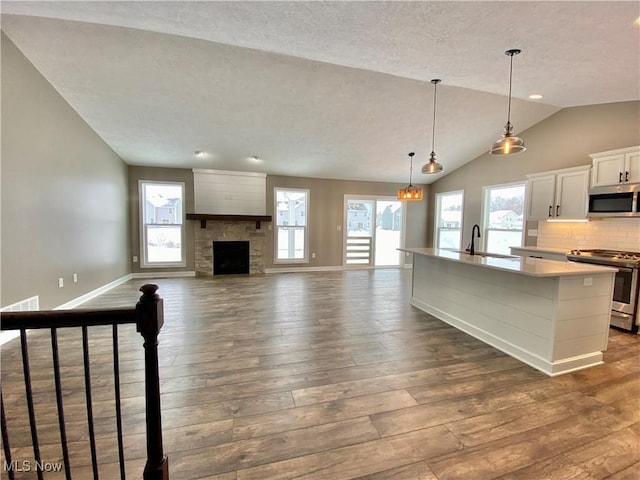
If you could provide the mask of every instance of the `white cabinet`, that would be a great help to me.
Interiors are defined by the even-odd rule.
[[[527,191],[527,220],[564,219],[581,219],[587,217],[588,190],[589,186],[590,166],[586,165],[572,168],[527,175],[528,180]]]
[[[636,183],[640,182],[640,146],[590,154],[593,162],[593,168],[591,182],[591,187],[602,186],[615,185],[627,183]]]

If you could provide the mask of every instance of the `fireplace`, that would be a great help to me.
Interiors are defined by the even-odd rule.
[[[232,242],[239,241],[246,242],[249,246],[249,274],[263,274],[265,269],[266,247],[266,228],[256,229],[256,221],[234,221],[208,221],[205,228],[194,228],[195,252],[195,268],[197,276],[213,276],[214,258],[212,244],[216,242]]]
[[[250,241],[213,241],[213,275],[242,274],[250,274]]]

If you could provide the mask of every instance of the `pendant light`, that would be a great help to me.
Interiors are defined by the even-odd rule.
[[[521,53],[521,50],[517,49],[506,50],[505,54],[511,57],[510,62],[509,94],[508,107],[508,116],[506,124],[503,131],[502,138],[494,142],[489,153],[496,155],[506,155],[519,153],[526,150],[524,143],[522,139],[512,134],[513,127],[510,121],[511,98],[512,94],[512,74],[513,56]]]
[[[412,172],[413,168],[412,163],[415,153],[412,152],[407,155],[411,158],[410,175],[410,181],[408,186],[404,188],[398,190],[397,195],[397,200],[408,201],[417,201],[422,200],[423,196],[423,192],[422,188],[416,187],[412,185]]]
[[[423,166],[421,170],[423,174],[434,174],[439,173],[443,171],[443,166],[436,161],[436,155],[434,150],[435,140],[436,107],[437,91],[437,85],[442,81],[439,79],[432,79],[431,82],[434,86],[434,105],[433,116],[432,139],[432,150],[430,154],[430,158],[428,162]]]

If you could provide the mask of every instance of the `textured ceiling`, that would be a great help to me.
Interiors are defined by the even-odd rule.
[[[348,179],[408,182],[408,151],[416,151],[414,183],[428,183],[443,175],[425,176],[418,172],[430,153],[433,100],[432,78],[444,79],[438,88],[436,152],[447,173],[480,155],[498,138],[506,119],[509,59],[503,54],[507,48],[521,48],[524,53],[514,58],[512,121],[519,133],[564,107],[640,99],[640,49],[640,2],[12,2],[2,1],[2,30],[85,120],[129,164],[258,171],[275,174]],[[544,93],[542,101],[527,100],[530,93]],[[194,158],[194,149],[210,153],[204,158]],[[265,161],[254,163],[247,158],[258,154]]]

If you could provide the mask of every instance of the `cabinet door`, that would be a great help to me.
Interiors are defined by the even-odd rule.
[[[627,153],[625,161],[625,177],[627,182],[632,183],[636,183],[640,182],[640,152],[634,152],[632,153]]]
[[[528,197],[527,220],[542,220],[553,217],[554,211],[554,207],[555,175],[542,175],[535,177],[530,177],[528,183]]]
[[[553,213],[558,218],[564,218],[581,219],[587,217],[588,194],[589,180],[589,170],[585,170],[576,172],[558,173],[556,181],[556,206]]]
[[[614,185],[619,184],[621,179],[620,175],[622,172],[622,180],[624,180],[624,174],[625,154],[618,154],[599,158],[593,160],[592,186]]]

